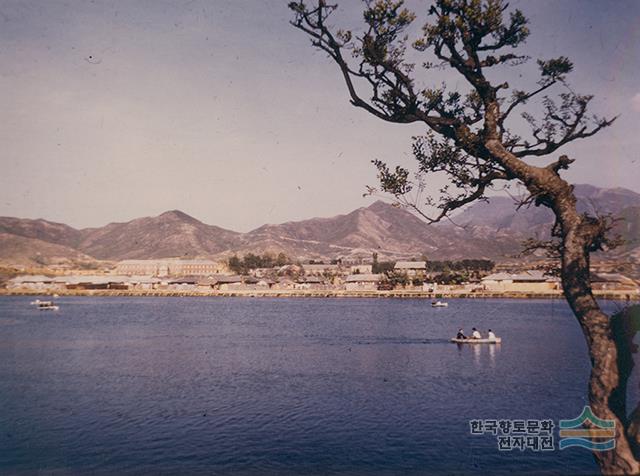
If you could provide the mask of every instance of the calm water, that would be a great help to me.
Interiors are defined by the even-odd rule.
[[[588,451],[577,448],[541,454],[530,451],[498,452],[495,437],[469,435],[469,419],[568,419],[577,416],[584,405],[589,367],[581,332],[567,306],[561,301],[451,300],[449,309],[431,309],[427,301],[382,299],[60,298],[61,310],[56,313],[40,312],[29,305],[29,297],[2,297],[0,303],[0,473],[44,470],[77,473],[320,473],[361,474],[511,472],[587,473],[597,470]],[[457,346],[446,341],[460,327],[493,328],[504,340],[501,346]]]

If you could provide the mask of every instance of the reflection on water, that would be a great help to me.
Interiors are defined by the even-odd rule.
[[[480,367],[481,363],[480,362],[481,346],[479,345],[473,345],[471,346],[474,353],[474,357],[475,363],[477,367]]]
[[[460,353],[467,351],[473,352],[474,364],[476,368],[485,368],[488,364],[490,368],[495,368],[497,355],[500,354],[501,344],[465,344],[457,343],[456,345]],[[489,360],[483,360],[483,355],[487,356]]]
[[[495,364],[496,354],[500,350],[501,344],[495,344],[493,345],[489,345],[488,347],[490,359],[490,361],[492,368],[495,368]]]
[[[109,473],[138,472],[239,473],[423,473],[427,472],[582,473],[595,470],[590,454],[578,449],[542,454],[530,452],[500,453],[494,439],[469,435],[469,420],[487,418],[519,419],[574,418],[584,406],[589,364],[581,333],[566,306],[548,301],[452,300],[448,309],[432,309],[427,301],[371,299],[59,298],[61,309],[54,315],[35,312],[26,297],[0,298],[0,392],[3,404],[0,411],[0,472],[32,472],[46,470],[79,473],[102,471]],[[449,341],[459,327],[479,326],[498,330],[503,345],[453,345]],[[544,337],[544,348],[529,338],[533,328]]]

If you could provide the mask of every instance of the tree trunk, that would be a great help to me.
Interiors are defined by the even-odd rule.
[[[594,452],[594,456],[604,474],[640,474],[640,464],[633,454],[626,432],[626,408],[624,395],[620,395],[626,388],[626,373],[621,380],[618,362],[618,349],[613,335],[609,318],[600,308],[592,293],[589,274],[589,249],[593,239],[590,226],[576,210],[573,194],[571,189],[563,191],[559,198],[553,201],[553,207],[561,227],[563,247],[561,269],[562,284],[565,296],[581,327],[587,343],[592,366],[589,384],[589,403],[594,414],[600,418],[615,421],[616,435],[616,447],[611,451]],[[620,387],[622,392],[615,393]]]
[[[488,139],[485,146],[491,157],[499,161],[512,176],[520,180],[536,200],[536,204],[542,204],[552,209],[556,218],[562,240],[561,253],[561,277],[564,294],[581,327],[586,340],[592,366],[589,384],[589,403],[594,414],[599,418],[615,421],[616,437],[614,450],[594,452],[594,456],[603,474],[640,474],[640,462],[633,453],[627,433],[627,426],[625,393],[628,374],[626,369],[621,377],[618,362],[618,349],[609,318],[600,308],[592,293],[590,282],[590,253],[606,231],[598,220],[590,219],[578,213],[573,187],[561,179],[556,168],[550,167],[541,168],[533,166],[517,158],[505,149],[499,138],[494,122],[499,115],[497,102],[486,104],[486,117],[493,121],[485,122]],[[633,421],[631,438],[635,448],[636,437],[640,442],[640,405],[637,411],[637,421]]]

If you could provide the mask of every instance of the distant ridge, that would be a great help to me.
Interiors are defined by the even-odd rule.
[[[207,225],[180,211],[172,210],[155,217],[138,218],[124,223],[112,223],[104,227],[81,231],[81,239],[77,249],[99,259],[110,260],[201,256],[212,255],[225,251],[236,241],[241,234],[215,226]]]
[[[542,207],[534,207],[524,208],[516,212],[514,199],[507,197],[492,197],[490,202],[477,202],[455,217],[455,222],[462,225],[485,226],[495,229],[507,229],[513,232],[521,233],[536,230],[542,225],[553,223],[553,215],[551,211]],[[623,188],[603,189],[590,185],[576,185],[574,190],[577,198],[579,211],[601,214],[613,213],[618,214],[626,208],[640,206],[640,194]]]
[[[478,202],[457,215],[453,221],[465,228],[446,223],[430,226],[408,211],[380,201],[343,215],[261,226],[247,233],[240,233],[204,223],[179,210],[171,210],[154,217],[146,217],[100,227],[78,230],[67,225],[41,219],[35,220],[0,216],[0,261],[4,263],[30,263],[56,259],[75,261],[88,259],[111,260],[181,257],[185,258],[206,257],[222,260],[233,254],[281,252],[298,259],[328,259],[340,257],[356,257],[369,258],[374,251],[383,259],[396,259],[418,257],[424,254],[431,259],[483,258],[501,260],[518,253],[523,239],[533,236],[547,237],[554,216],[546,209],[533,207],[516,210],[515,200],[505,197],[491,197],[490,203]],[[637,233],[640,228],[640,194],[621,188],[603,189],[589,185],[576,185],[580,209],[601,213],[613,213],[624,218],[617,228],[628,241],[622,252],[631,257],[640,257],[640,245]]]

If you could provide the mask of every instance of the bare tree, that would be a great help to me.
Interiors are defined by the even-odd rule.
[[[559,256],[564,294],[584,333],[592,365],[589,387],[589,403],[597,417],[615,420],[617,432],[615,450],[593,454],[604,473],[640,473],[640,462],[636,455],[638,423],[628,419],[623,389],[628,375],[618,369],[619,350],[612,331],[609,317],[601,310],[592,293],[590,282],[590,253],[607,247],[611,219],[578,213],[573,187],[559,175],[575,161],[565,155],[542,162],[566,144],[592,136],[616,120],[593,116],[587,112],[592,96],[576,94],[565,81],[574,66],[566,57],[538,61],[539,81],[529,91],[514,89],[506,82],[496,83],[486,74],[493,69],[522,65],[528,58],[515,49],[529,36],[528,20],[519,9],[508,12],[508,6],[500,0],[437,0],[427,11],[429,18],[411,45],[420,54],[429,52],[432,56],[420,66],[425,77],[418,78],[419,67],[407,59],[408,31],[417,16],[399,1],[387,0],[365,1],[363,32],[358,35],[349,30],[334,28],[328,20],[338,7],[319,0],[313,6],[301,1],[288,4],[294,15],[292,24],[310,37],[313,46],[325,52],[337,65],[346,85],[352,104],[385,121],[393,123],[423,123],[426,127],[425,136],[414,138],[413,151],[421,176],[443,171],[449,176],[451,185],[441,190],[438,197],[419,204],[409,198],[415,187],[424,188],[424,181],[412,179],[408,170],[401,167],[390,169],[385,163],[377,161],[381,189],[431,222],[439,221],[455,210],[477,200],[485,199],[486,191],[498,183],[513,182],[522,184],[529,194],[525,202],[552,209],[556,220],[552,233]],[[416,83],[418,79],[428,79],[435,68],[451,69],[465,80],[467,92],[447,91],[445,86],[423,88]],[[543,109],[539,118],[529,111],[521,114],[529,129],[522,137],[513,132],[513,116],[528,103]],[[437,209],[435,217],[425,213],[424,204]],[[547,95],[554,88],[561,88],[555,99]]]

